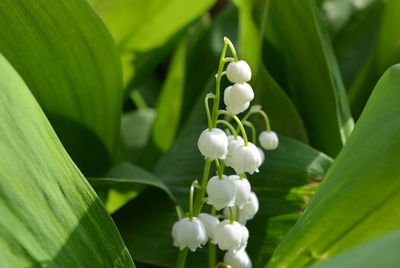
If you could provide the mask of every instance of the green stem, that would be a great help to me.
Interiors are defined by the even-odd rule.
[[[212,243],[211,244],[211,240],[209,240],[208,253],[208,260],[209,268],[215,268],[216,264],[216,245]],[[213,206],[211,210],[211,215],[214,216],[216,216],[216,210]]]
[[[235,63],[236,62],[238,61],[238,57],[235,49],[231,41],[226,37],[224,37],[224,42],[226,45],[227,43],[231,51],[234,58]]]
[[[266,125],[266,129],[269,133],[271,130],[271,128],[269,119],[266,113],[263,110],[262,111],[260,106],[254,106],[256,107],[252,107],[247,114],[243,117],[242,121],[243,121],[247,120],[250,116],[257,113],[261,115],[264,119]]]
[[[184,217],[184,213],[182,208],[181,207],[177,205],[175,208],[176,208],[176,210],[179,220],[183,218]]]
[[[185,263],[188,251],[188,248],[187,247],[182,250],[180,250],[178,256],[177,261],[176,268],[183,268],[185,267]]]
[[[252,143],[255,144],[256,144],[257,139],[257,135],[255,126],[249,121],[243,121],[243,124],[247,126],[251,129],[252,133]]]
[[[193,199],[194,191],[195,187],[193,182],[191,186],[190,185],[189,198],[189,220],[192,221],[193,219]]]
[[[197,217],[201,211],[204,201],[204,197],[208,180],[211,163],[211,161],[207,158],[205,161],[201,183],[200,191],[196,196],[194,203],[194,216],[196,216]]]
[[[236,206],[236,213],[235,218],[236,216],[236,221],[238,221],[239,223],[240,219],[240,210],[239,206]]]
[[[230,116],[237,122],[238,126],[240,128],[243,138],[245,147],[246,146],[248,145],[248,139],[242,123],[238,117],[234,114],[230,112],[223,110],[219,110],[218,113],[218,115],[221,114],[229,115]]]
[[[224,120],[217,120],[217,125],[220,124],[222,124],[228,127],[231,132],[234,135],[234,139],[237,139],[237,132],[234,128],[228,121]]]
[[[222,172],[221,166],[218,159],[219,158],[215,159],[215,162],[217,170],[219,180],[222,180],[223,170]]]
[[[230,224],[233,224],[234,220],[234,215],[233,208],[231,207],[229,207],[230,219]]]
[[[224,40],[224,46],[221,55],[219,63],[218,72],[216,78],[216,88],[215,97],[213,105],[212,120],[212,128],[216,127],[217,121],[217,115],[219,107],[220,97],[220,85],[223,69],[225,62],[225,57],[228,45],[225,41],[225,37]]]
[[[209,132],[210,131],[212,130],[212,121],[209,105],[208,100],[211,98],[215,99],[215,95],[212,93],[208,93],[205,98],[205,107],[207,118]]]

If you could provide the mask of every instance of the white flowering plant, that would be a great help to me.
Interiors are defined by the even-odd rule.
[[[208,93],[204,100],[208,128],[201,132],[198,141],[198,148],[205,160],[203,174],[201,182],[194,181],[190,188],[188,213],[183,213],[181,208],[178,208],[179,221],[173,224],[172,233],[174,245],[180,249],[176,267],[185,267],[187,249],[194,251],[206,244],[209,237],[209,266],[213,267],[217,265],[215,244],[222,250],[227,251],[224,258],[224,264],[239,268],[251,268],[252,263],[245,250],[249,236],[249,232],[245,225],[248,220],[252,219],[257,212],[259,206],[256,194],[251,191],[251,185],[247,175],[258,171],[264,159],[264,153],[255,144],[257,139],[254,125],[249,121],[249,117],[254,114],[260,114],[265,121],[265,129],[260,135],[260,144],[266,149],[272,150],[278,148],[278,137],[270,128],[270,124],[267,114],[258,106],[250,106],[250,102],[254,99],[254,93],[252,88],[248,83],[252,77],[251,69],[247,62],[239,59],[233,44],[228,38],[224,37],[224,44],[220,58],[216,80],[215,93]],[[220,109],[221,89],[221,80],[225,75],[230,82],[235,84],[225,89],[223,98],[226,109]],[[249,141],[244,125],[248,125],[253,131],[253,144]],[[215,163],[216,176],[209,178],[211,163]],[[202,213],[204,203],[208,203],[211,207],[210,214]],[[231,167],[236,174],[226,175],[225,165]],[[249,109],[243,119],[239,119],[237,115]],[[229,121],[220,117],[227,116],[236,123],[236,127]],[[211,112],[209,106],[210,99],[213,103]],[[219,125],[227,127],[225,131],[218,127]],[[233,57],[226,56],[229,49]],[[195,188],[199,188],[195,196]],[[217,211],[221,212],[218,216]]]
[[[399,267],[400,217],[398,205],[400,201],[400,81],[399,0],[49,0],[0,0],[0,267],[38,267],[239,268],[339,268],[390,268]]]

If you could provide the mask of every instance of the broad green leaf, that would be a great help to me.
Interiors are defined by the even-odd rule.
[[[265,65],[279,84],[288,91],[288,95],[292,99],[304,121],[311,144],[317,148],[333,156],[338,153],[353,127],[353,122],[348,104],[345,90],[335,58],[328,38],[320,18],[316,4],[314,0],[270,0],[266,21],[265,34],[267,41],[263,55]]]
[[[389,67],[400,62],[400,50],[399,46],[400,38],[399,36],[400,32],[399,27],[397,27],[398,15],[400,11],[400,2],[396,0],[383,1],[383,13],[374,54],[368,60],[366,65],[358,74],[354,82],[349,89],[349,99],[352,109],[354,112],[355,116],[359,116],[365,105],[377,81],[385,71]]]
[[[0,51],[14,67],[25,81],[46,114],[68,152],[85,174],[90,175],[99,174],[107,169],[113,153],[119,128],[122,92],[120,64],[117,52],[110,35],[101,21],[84,0],[55,1],[49,0],[28,1],[14,0],[2,0],[0,4]]]
[[[127,155],[125,159],[129,159],[132,163],[140,163],[142,157],[145,153],[146,147],[151,138],[151,133],[156,113],[154,109],[142,109],[124,114],[123,115],[121,121],[121,131],[124,154]]]
[[[129,254],[113,222],[105,210],[100,200],[65,151],[42,111],[22,79],[1,54],[0,57],[0,214],[0,267],[134,267]]]
[[[333,46],[339,65],[345,85],[349,89],[357,75],[368,63],[375,55],[378,35],[380,30],[383,7],[383,0],[374,0],[374,2],[366,7],[358,10],[355,12],[341,30],[332,38]]]
[[[329,170],[316,195],[304,214],[277,249],[268,267],[289,267],[293,265],[297,267],[305,267],[327,258],[344,250],[395,229],[400,228],[400,215],[397,208],[400,201],[400,170],[399,161],[400,142],[399,138],[400,132],[400,65],[396,65],[388,70],[379,81],[373,92],[348,141]]]
[[[312,267],[319,268],[334,268],[341,267],[364,268],[374,268],[378,267],[383,268],[394,268],[399,266],[400,260],[399,249],[398,247],[400,243],[400,231],[394,231],[370,242],[361,245],[357,247],[355,247],[340,254],[327,261]]]
[[[261,10],[261,20],[265,20],[266,11],[268,10],[268,3],[261,7],[255,2],[247,0],[236,0],[238,6],[239,14],[239,57],[247,61],[250,65],[252,69],[252,79],[250,82],[255,92],[255,102],[261,105],[268,114],[270,120],[274,131],[284,135],[290,136],[302,141],[308,142],[307,134],[302,120],[296,108],[288,97],[265,68],[260,56],[262,52],[261,48],[263,41],[262,35],[264,24],[261,22],[261,31],[252,15],[257,8]]]
[[[153,128],[153,138],[155,145],[163,151],[167,151],[173,144],[178,129],[185,87],[185,72],[186,62],[187,40],[183,39],[177,49],[170,65],[168,74],[164,83],[157,103],[156,116]]]
[[[113,167],[107,174],[106,178],[89,178],[89,182],[94,188],[101,189],[107,189],[111,187],[122,187],[126,189],[133,186],[134,187],[139,184],[143,185],[147,185],[156,187],[162,190],[170,197],[172,201],[175,201],[175,198],[163,181],[156,177],[152,174],[145,170],[137,166],[133,165],[129,163],[122,163]]]
[[[272,254],[273,250],[285,234],[295,222],[312,194],[316,183],[325,172],[332,160],[328,157],[295,140],[281,136],[281,144],[278,151],[266,152],[266,160],[260,173],[250,178],[254,190],[259,195],[261,206],[260,212],[253,221],[249,222],[250,233],[249,252],[255,262],[255,267],[259,267],[265,264],[267,258]],[[172,246],[171,229],[173,224],[177,219],[174,204],[159,196],[158,192],[150,191],[141,194],[115,214],[115,219],[118,226],[130,251],[135,253],[134,259],[140,262],[166,267],[174,267],[178,250]],[[178,204],[187,209],[188,192],[190,184],[196,179],[200,179],[204,163],[202,157],[197,148],[197,140],[201,131],[206,128],[203,104],[204,99],[200,98],[191,115],[175,144],[171,149],[158,163],[154,173],[166,183],[178,200]],[[206,267],[206,254],[204,249],[194,254],[189,254],[188,267]],[[135,217],[129,216],[135,213]],[[212,87],[212,82],[208,88]],[[223,260],[220,255],[219,260]]]
[[[93,6],[99,13],[111,31],[119,47],[121,54],[129,60],[125,66],[124,71],[130,72],[125,74],[125,82],[129,81],[132,77],[139,76],[145,77],[144,73],[150,73],[160,62],[177,42],[181,38],[176,38],[183,29],[209,9],[214,4],[215,0],[205,0],[201,1],[189,0],[169,0],[171,1],[155,0],[146,1],[138,0],[90,0]],[[153,66],[145,71],[137,67],[145,67]],[[139,81],[137,78],[135,82],[130,85],[135,87]],[[166,42],[170,45],[165,46]]]

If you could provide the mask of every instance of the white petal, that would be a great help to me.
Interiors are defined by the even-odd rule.
[[[211,160],[215,160],[217,158],[225,159],[228,152],[228,140],[226,134],[221,129],[215,128],[210,131],[206,129],[202,132],[198,140],[198,147],[202,155],[207,158]]]
[[[226,70],[226,74],[229,81],[233,83],[242,82],[248,82],[251,78],[251,69],[247,62],[241,60],[237,62],[230,62]]]
[[[260,145],[265,149],[268,150],[273,150],[277,148],[279,144],[279,140],[277,135],[275,132],[271,131],[264,131],[260,133],[259,138]]]
[[[208,182],[207,187],[208,200],[207,203],[214,206],[218,210],[219,210],[227,206],[232,206],[234,205],[236,190],[236,186],[227,176],[223,175],[221,180],[216,176],[212,177]]]

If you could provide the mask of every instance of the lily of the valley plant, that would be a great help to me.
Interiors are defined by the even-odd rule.
[[[184,214],[181,208],[177,208],[179,220],[172,227],[173,244],[180,249],[176,267],[184,267],[188,249],[194,251],[209,242],[209,267],[216,267],[216,244],[222,250],[226,251],[223,261],[224,265],[234,268],[248,268],[252,266],[252,262],[246,252],[246,248],[249,237],[249,232],[246,226],[246,222],[254,217],[259,208],[257,196],[251,190],[251,184],[248,175],[257,172],[264,159],[264,153],[261,148],[256,146],[257,139],[255,126],[249,120],[250,116],[257,114],[261,115],[265,121],[266,128],[259,136],[259,143],[265,150],[275,150],[278,146],[278,138],[275,132],[271,131],[270,124],[267,116],[260,106],[249,106],[254,97],[253,89],[248,83],[251,79],[251,68],[245,61],[239,60],[233,44],[228,38],[224,38],[224,45],[220,59],[216,81],[215,93],[208,93],[204,100],[208,126],[200,135],[198,142],[198,147],[205,160],[202,178],[200,183],[196,180],[192,183],[189,193],[189,212]],[[221,95],[220,84],[224,74],[232,84],[225,89],[223,99],[226,109],[219,110]],[[252,139],[250,143],[244,126],[248,126],[252,133]],[[217,171],[215,175],[210,177],[210,169],[213,162]],[[231,167],[236,174],[228,174],[224,167]],[[237,115],[249,110],[241,120]],[[233,57],[226,56],[229,47]],[[210,99],[214,102],[210,112],[209,103]],[[204,207],[205,203],[212,207]],[[203,212],[203,207],[209,213]],[[228,62],[225,72],[223,69]],[[219,128],[221,126],[227,129]]]

